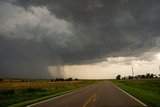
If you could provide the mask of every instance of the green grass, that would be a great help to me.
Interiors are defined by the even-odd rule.
[[[114,84],[121,88],[135,97],[145,103],[150,107],[160,107],[160,79],[145,79],[141,80],[116,80],[112,81]]]
[[[95,81],[71,81],[65,82],[67,81],[61,82],[49,82],[43,81],[29,82],[11,81],[13,82],[8,81],[4,81],[0,83],[0,107],[5,107],[9,106],[14,107],[23,107],[30,104],[44,100],[50,98],[66,93],[71,91],[80,89],[80,88],[88,85],[91,84],[95,83]]]
[[[81,88],[81,87],[73,89],[66,91],[59,92],[57,93],[52,94],[54,93],[52,93],[49,95],[43,97],[37,98],[30,100],[19,103],[14,104],[9,106],[10,107],[24,107],[31,104],[39,102],[45,100],[56,97],[57,96],[65,94],[70,92],[75,91]]]

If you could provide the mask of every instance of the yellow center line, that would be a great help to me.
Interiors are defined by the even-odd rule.
[[[95,102],[97,94],[95,92],[83,105],[83,107],[86,107],[89,102],[93,99],[93,102]]]

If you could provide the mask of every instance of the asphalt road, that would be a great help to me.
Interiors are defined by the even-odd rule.
[[[43,102],[36,104],[30,106],[34,107],[144,107],[144,105],[122,91],[118,88],[113,85],[112,83],[108,82],[102,82],[80,90],[66,95],[63,95],[59,97]]]

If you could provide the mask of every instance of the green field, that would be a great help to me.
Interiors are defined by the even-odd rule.
[[[95,83],[95,81],[88,81],[90,80],[82,81],[83,80],[75,81],[67,81],[53,82],[46,80],[29,80],[25,81],[19,80],[5,80],[0,82],[0,107],[12,106],[15,107],[22,107],[30,104],[33,103],[44,100],[50,98],[66,93],[70,91],[76,90],[87,85]]]
[[[138,79],[136,80],[113,80],[112,82],[116,85],[132,95],[146,104],[150,107],[160,107],[160,79]]]

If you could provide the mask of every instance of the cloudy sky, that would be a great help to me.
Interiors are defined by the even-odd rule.
[[[160,74],[159,68],[160,62],[160,0],[0,0],[0,77],[29,78],[33,78],[72,77],[91,79],[114,78],[119,74],[123,76],[131,75],[131,67],[133,67],[136,75],[149,73]]]

